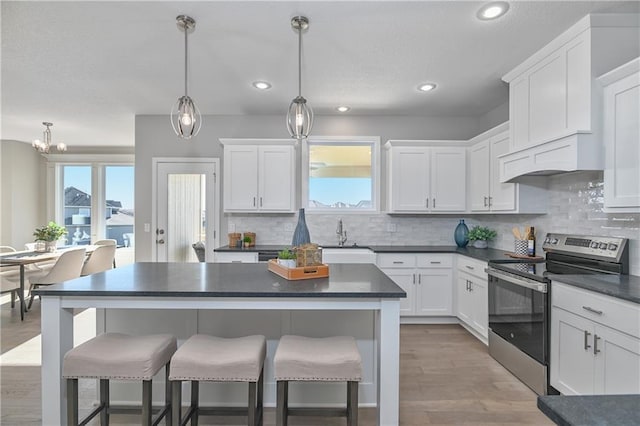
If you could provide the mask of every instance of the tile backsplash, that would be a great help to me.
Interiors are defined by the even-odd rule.
[[[547,177],[549,193],[548,214],[540,215],[485,214],[479,215],[389,215],[385,213],[375,214],[315,214],[307,212],[306,219],[312,241],[327,245],[337,244],[336,228],[338,219],[342,218],[344,226],[348,233],[347,246],[355,243],[362,245],[454,245],[453,232],[460,219],[464,219],[470,228],[474,225],[483,225],[497,230],[498,236],[489,246],[505,250],[513,250],[514,238],[511,231],[513,227],[535,226],[537,233],[538,252],[541,252],[542,237],[548,232],[616,236],[630,239],[631,274],[640,275],[640,213],[603,213],[603,172],[596,171],[568,173]],[[235,226],[236,232],[252,231],[257,233],[257,244],[290,244],[294,229],[298,219],[296,215],[262,215],[235,214],[225,216],[228,224]]]

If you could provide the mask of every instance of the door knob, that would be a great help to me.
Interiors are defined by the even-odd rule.
[[[157,229],[156,232],[157,235],[163,235],[165,231],[163,230],[165,229]]]
[[[156,241],[158,245],[159,244],[163,244],[165,243],[164,239],[161,239]]]

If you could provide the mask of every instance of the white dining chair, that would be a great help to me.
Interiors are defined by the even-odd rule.
[[[20,289],[19,279],[18,275],[18,281],[9,278],[5,276],[0,276],[0,294],[11,293],[11,308],[14,308],[15,304],[16,294],[17,296]]]
[[[114,263],[116,246],[114,245],[100,245],[90,255],[86,261],[85,261],[80,275],[83,276],[105,271],[112,268]]]
[[[49,260],[41,262],[27,265],[26,265],[25,269],[25,273],[31,273],[42,274],[50,271],[54,264],[55,264],[55,260]],[[25,243],[24,246],[25,250],[30,251],[35,251],[37,243]]]
[[[30,299],[28,309],[31,308],[34,298],[33,290],[39,287],[58,283],[80,277],[84,262],[86,249],[84,248],[65,250],[56,261],[54,265],[48,273],[41,275],[34,275],[29,277],[30,287]]]
[[[117,240],[113,239],[101,239],[103,240],[99,240],[93,243],[93,245],[110,245],[117,246]],[[115,255],[114,253],[113,266],[113,268],[116,268],[116,264]]]

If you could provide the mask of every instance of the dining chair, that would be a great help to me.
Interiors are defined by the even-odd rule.
[[[11,293],[11,308],[14,308],[15,304],[16,295],[18,295],[20,290],[19,278],[18,276],[18,281],[13,280],[5,276],[0,276],[0,294]]]
[[[55,264],[55,260],[49,260],[41,262],[26,265],[25,269],[25,273],[38,273],[42,274],[50,271],[54,264]],[[35,251],[37,243],[25,243],[24,246],[25,250],[30,251]]]
[[[18,251],[16,249],[10,246],[0,246],[0,253],[14,252]]]
[[[100,245],[93,251],[84,263],[80,275],[83,276],[105,271],[112,268],[114,263],[116,247],[115,245]]]
[[[113,239],[103,239],[101,240],[97,240],[97,241],[92,244],[94,245],[110,245],[117,246],[117,240]],[[115,255],[114,253],[113,266],[113,268],[116,268],[116,264]]]
[[[84,261],[86,250],[85,248],[65,250],[57,260],[49,272],[43,275],[36,275],[29,277],[30,287],[30,299],[28,309],[31,308],[34,298],[33,290],[39,287],[58,283],[80,277]]]

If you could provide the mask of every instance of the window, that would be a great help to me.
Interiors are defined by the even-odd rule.
[[[334,212],[332,211],[347,212],[379,211],[378,197],[379,189],[379,138],[372,137],[360,138],[341,138],[314,138],[307,141],[303,155],[303,203],[309,211]]]
[[[62,166],[63,194],[61,198],[63,202],[63,210],[64,224],[67,229],[67,244],[72,245],[81,245],[90,244],[91,240],[91,217],[92,203],[91,199],[92,177],[92,170],[91,166],[79,165]]]
[[[107,239],[115,239],[118,245],[129,247],[134,245],[134,194],[133,190],[134,186],[134,166],[105,166],[105,235]]]

